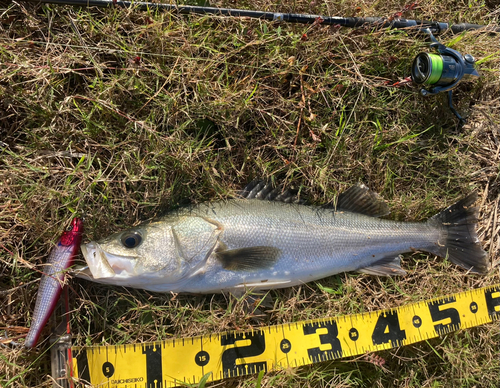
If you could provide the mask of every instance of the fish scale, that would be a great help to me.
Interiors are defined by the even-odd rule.
[[[438,239],[438,229],[433,229],[424,223],[403,223],[375,218],[348,212],[334,212],[330,210],[320,210],[304,206],[280,203],[249,200],[235,200],[241,213],[234,215],[232,204],[220,203],[207,209],[202,206],[192,211],[193,216],[198,215],[209,217],[226,226],[219,239],[230,249],[236,249],[240,247],[267,245],[279,248],[282,254],[273,267],[255,273],[227,271],[222,270],[216,258],[209,259],[207,272],[194,278],[189,286],[186,282],[183,287],[191,287],[189,292],[197,292],[205,286],[224,289],[238,286],[245,283],[253,284],[265,280],[269,283],[283,280],[285,276],[296,277],[288,282],[288,286],[315,280],[338,272],[351,271],[368,266],[388,255],[395,257],[400,253],[409,251],[413,248],[424,249]]]

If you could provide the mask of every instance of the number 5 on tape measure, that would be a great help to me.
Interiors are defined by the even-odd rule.
[[[113,388],[137,387],[156,388],[174,387],[182,383],[197,383],[208,374],[210,381],[284,368],[294,367],[406,345],[441,335],[455,330],[473,327],[500,319],[500,284],[418,303],[411,304],[394,309],[265,327],[246,332],[233,332],[144,344],[92,347],[73,347],[73,368],[78,379],[96,386],[104,385]]]

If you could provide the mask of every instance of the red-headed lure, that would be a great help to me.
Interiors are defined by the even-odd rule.
[[[61,293],[64,280],[65,272],[73,263],[74,258],[80,246],[83,232],[83,224],[82,220],[78,218],[73,218],[70,228],[61,235],[61,237],[51,252],[48,259],[46,268],[42,276],[38,293],[34,312],[30,329],[25,340],[24,347],[31,348],[36,345],[42,331],[55,308]]]

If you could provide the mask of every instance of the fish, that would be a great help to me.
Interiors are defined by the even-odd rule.
[[[82,245],[82,252],[88,266],[79,276],[101,283],[143,289],[155,292],[192,293],[199,294],[282,288],[303,284],[343,272],[355,271],[381,276],[406,274],[400,264],[401,253],[419,250],[443,257],[473,273],[485,274],[488,270],[487,254],[482,248],[475,230],[479,210],[473,206],[478,194],[473,193],[424,222],[401,222],[383,218],[390,210],[380,196],[363,184],[357,184],[340,194],[334,207],[316,207],[297,200],[297,196],[263,180],[249,184],[239,197],[222,201],[203,203],[173,211],[157,219]]]
[[[32,348],[36,346],[42,331],[53,312],[60,296],[63,287],[66,270],[72,265],[75,257],[78,253],[83,235],[83,221],[79,218],[74,218],[69,228],[63,232],[56,244],[51,251],[48,258],[46,267],[41,279],[30,328],[24,342],[25,348]]]

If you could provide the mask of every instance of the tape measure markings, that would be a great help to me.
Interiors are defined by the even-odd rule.
[[[123,388],[132,386],[165,388],[175,386],[182,382],[191,384],[199,382],[207,373],[212,373],[209,381],[258,373],[262,370],[267,371],[300,366],[362,354],[373,351],[386,350],[433,338],[456,330],[477,326],[500,318],[500,285],[492,286],[410,304],[396,308],[330,318],[317,319],[258,328],[243,332],[234,331],[189,338],[166,340],[152,343],[94,347],[73,347],[73,364],[77,377],[95,385],[107,384],[110,388]],[[114,348],[114,353],[109,351],[110,346]]]

